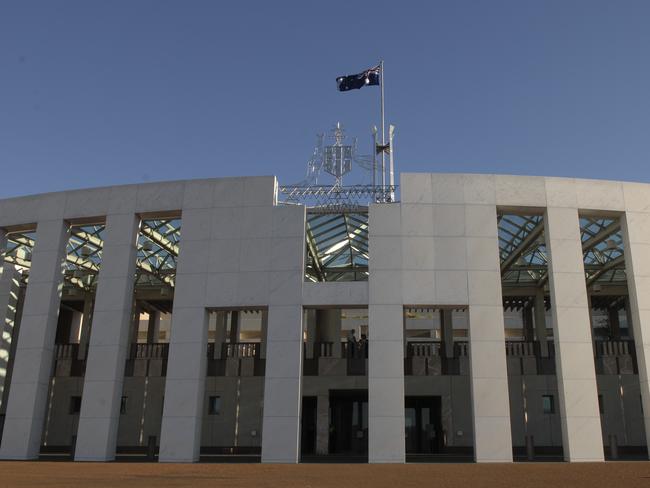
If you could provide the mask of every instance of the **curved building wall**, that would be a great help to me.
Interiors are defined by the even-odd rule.
[[[0,454],[3,459],[28,459],[38,457],[45,424],[62,280],[61,265],[70,224],[100,218],[106,223],[102,264],[98,281],[74,454],[76,460],[109,460],[115,457],[131,313],[138,221],[151,215],[180,214],[183,224],[176,279],[164,394],[159,460],[164,461],[198,461],[205,425],[209,310],[250,308],[266,310],[262,432],[250,427],[251,435],[261,436],[262,462],[297,462],[300,457],[304,335],[303,318],[305,308],[368,307],[367,414],[368,461],[373,462],[405,462],[405,394],[405,365],[404,307],[429,307],[467,309],[468,401],[458,418],[471,418],[471,426],[463,426],[464,435],[472,437],[473,455],[478,462],[511,461],[513,457],[496,210],[532,211],[544,214],[557,386],[564,458],[570,461],[600,461],[604,456],[589,310],[581,251],[579,215],[592,212],[620,217],[624,241],[630,308],[643,412],[650,412],[650,184],[557,178],[424,173],[400,175],[401,203],[371,205],[369,211],[369,276],[367,282],[305,283],[305,207],[277,204],[275,177],[256,177],[183,181],[81,190],[0,200],[0,239],[16,228],[35,228],[35,242],[15,349]],[[2,280],[12,275],[11,265],[4,264]],[[644,424],[636,428],[649,434],[647,413]]]

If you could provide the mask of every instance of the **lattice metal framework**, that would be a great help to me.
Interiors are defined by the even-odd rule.
[[[66,282],[84,289],[89,290],[95,287],[97,283],[97,279],[101,266],[101,261],[103,249],[103,233],[105,229],[105,224],[97,224],[95,225],[70,226],[70,235],[66,249],[65,276]]]
[[[167,285],[174,287],[180,240],[181,221],[177,219],[153,219],[141,221],[138,237],[137,263],[138,267],[136,285],[141,286],[154,286]]]
[[[544,286],[547,278],[547,256],[544,232],[543,215],[526,215],[500,214],[498,218],[499,226],[499,240],[502,280],[505,286],[529,285]],[[585,272],[588,286],[596,284],[624,285],[626,281],[623,242],[619,219],[606,217],[580,217],[580,228]]]
[[[624,247],[620,224],[620,220],[616,218],[590,217],[581,217],[580,222],[585,270],[588,284],[626,284],[626,277],[624,257]]]
[[[3,261],[13,264],[19,273],[23,283],[27,283],[31,264],[31,260],[34,243],[35,231],[21,231],[19,232],[8,232],[6,249],[2,250],[1,255]]]
[[[529,215],[499,214],[498,219],[498,233],[502,280],[504,284],[509,286],[524,285],[528,286],[532,284],[539,285],[543,284],[547,275],[547,256],[544,236],[543,217],[539,215]]]
[[[337,213],[309,212],[307,218],[307,252],[306,279],[310,281],[366,281],[368,276],[368,212]]]
[[[361,208],[367,209],[368,202],[390,201],[390,195],[397,191],[395,186],[384,189],[378,186],[366,185],[338,186],[296,186],[291,185],[279,187],[279,192],[286,204],[303,204],[309,207],[325,209],[329,211],[354,212]]]

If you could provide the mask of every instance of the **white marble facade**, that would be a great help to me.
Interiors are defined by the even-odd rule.
[[[400,175],[401,202],[370,206],[370,277],[367,283],[304,283],[305,207],[277,204],[275,177],[251,177],[167,182],[63,192],[0,200],[0,245],[6,231],[21,226],[36,226],[36,243],[18,340],[0,454],[1,459],[32,459],[38,456],[58,311],[62,260],[69,223],[100,217],[106,221],[103,265],[100,271],[75,454],[76,460],[114,460],[133,285],[136,228],[139,216],[174,212],[182,217],[182,234],[178,264],[160,446],[160,462],[194,462],[198,460],[206,373],[207,309],[222,307],[264,307],[268,312],[262,439],[262,462],[296,463],[299,459],[302,374],[302,328],[303,306],[369,306],[369,462],[382,463],[405,462],[404,413],[403,309],[405,305],[458,305],[469,309],[470,376],[475,456],[477,462],[512,462],[512,448],[496,218],[497,208],[542,211],[545,216],[555,341],[563,441],[567,461],[603,461],[603,453],[577,212],[601,212],[620,216],[624,235],[632,317],[645,422],[646,438],[650,431],[650,184],[537,177],[424,173]]]

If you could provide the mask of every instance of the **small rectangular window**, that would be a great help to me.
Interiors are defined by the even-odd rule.
[[[601,415],[604,414],[604,403],[603,396],[604,395],[600,394],[598,396],[598,402],[599,412]]]
[[[209,415],[218,415],[220,414],[221,404],[221,400],[220,396],[210,396],[209,399],[209,406],[208,404]]]
[[[80,413],[81,405],[81,396],[70,396],[69,412],[71,415],[78,414]]]
[[[126,414],[127,408],[127,401],[128,397],[126,396],[122,396],[121,399],[120,410],[120,414]]]
[[[543,411],[544,414],[553,414],[555,413],[554,402],[554,397],[551,395],[543,395],[542,397]]]

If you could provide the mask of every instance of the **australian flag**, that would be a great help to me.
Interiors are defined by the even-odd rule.
[[[380,65],[366,70],[357,74],[342,76],[336,78],[338,90],[342,92],[354,89],[359,89],[365,86],[376,85],[380,85]]]

